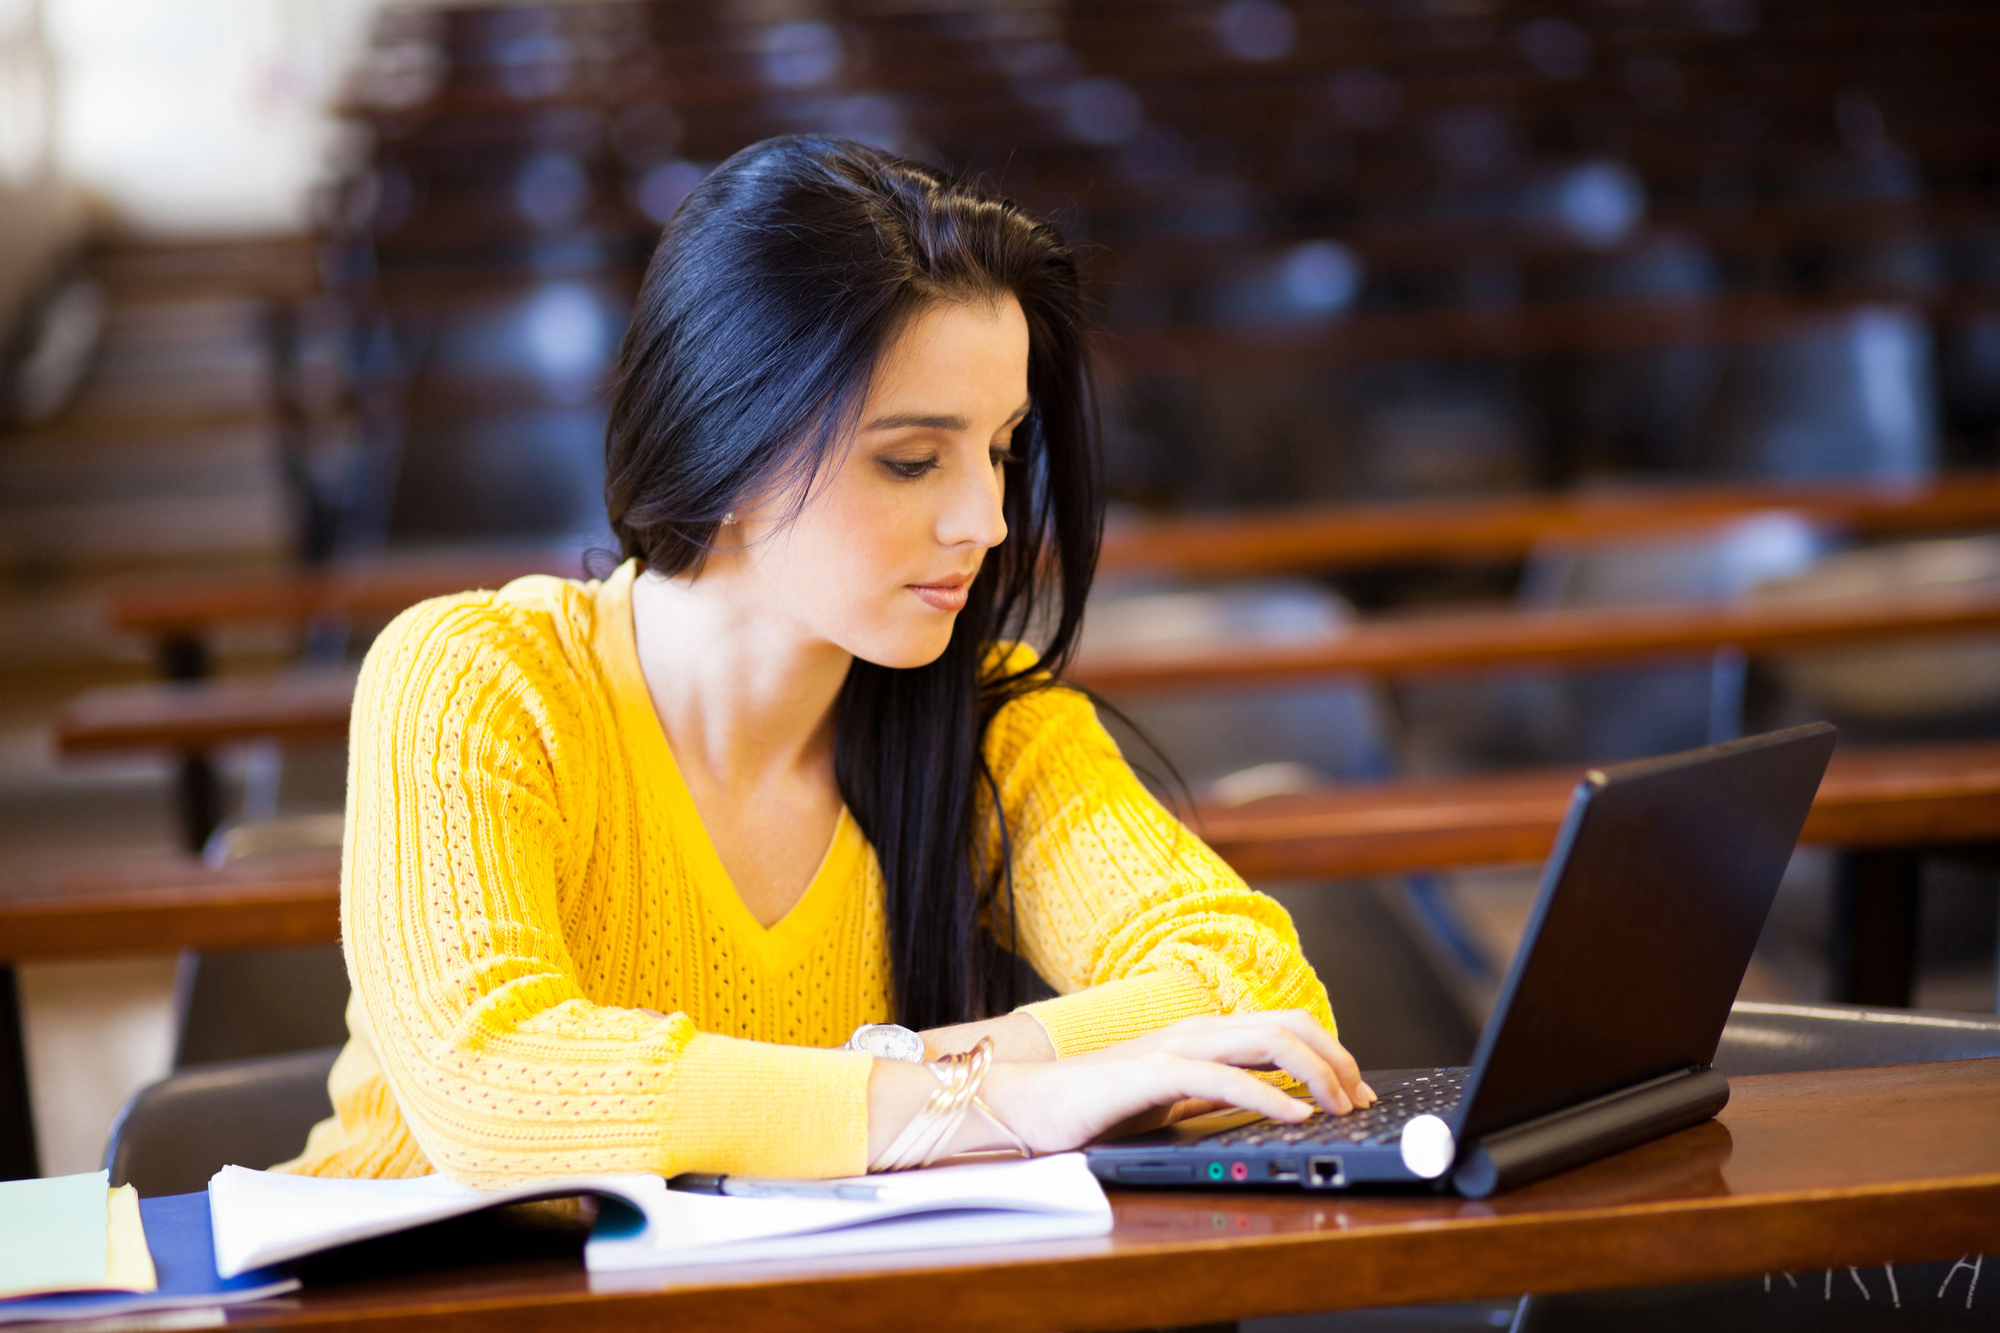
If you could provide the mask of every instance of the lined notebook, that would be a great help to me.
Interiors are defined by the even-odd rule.
[[[436,1175],[404,1180],[332,1180],[225,1167],[209,1186],[216,1264],[224,1276],[506,1204],[589,1194],[607,1202],[585,1248],[586,1265],[592,1272],[1032,1241],[1103,1234],[1111,1228],[1111,1206],[1079,1153],[1035,1159],[948,1167],[856,1179],[881,1191],[874,1200],[736,1198],[669,1191],[658,1175],[602,1175],[543,1180],[495,1192],[471,1189]]]

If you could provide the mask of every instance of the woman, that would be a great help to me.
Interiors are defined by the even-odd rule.
[[[1083,697],[1054,680],[1077,633],[1101,525],[1074,255],[1051,227],[935,171],[838,139],[788,137],[744,149],[687,198],[654,256],[624,348],[608,443],[607,500],[626,563],[601,583],[537,579],[419,605],[395,621],[370,650],[355,702],[343,902],[352,1038],[330,1081],[336,1110],[287,1170],[346,1175],[446,1174],[473,1184],[588,1170],[840,1175],[992,1148],[1063,1151],[1147,1110],[1197,1098],[1302,1120],[1311,1108],[1248,1069],[1283,1071],[1340,1113],[1370,1100],[1282,909],[1249,889],[1138,785]],[[923,1033],[916,1063],[840,1047],[851,1032],[892,1018]],[[1009,949],[1054,986],[1059,998],[1013,1008]],[[1018,644],[1042,629],[1043,656]]]

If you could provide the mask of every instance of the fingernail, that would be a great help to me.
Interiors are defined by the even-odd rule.
[[[1367,1083],[1363,1082],[1359,1084],[1359,1091],[1366,1099],[1366,1104],[1373,1106],[1379,1099],[1378,1094]]]

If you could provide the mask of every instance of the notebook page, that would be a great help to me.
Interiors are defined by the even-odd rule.
[[[912,1248],[987,1244],[1101,1234],[1111,1227],[1111,1207],[1081,1154],[1071,1153],[1030,1160],[987,1163],[851,1178],[853,1183],[878,1187],[883,1195],[875,1201],[796,1198],[741,1198],[674,1192],[650,1201],[646,1228],[621,1232],[602,1225],[586,1246],[586,1266],[596,1272],[777,1257],[788,1258]]]
[[[498,1191],[476,1190],[438,1175],[396,1180],[358,1180],[305,1177],[227,1166],[209,1181],[209,1197],[217,1272],[226,1278],[266,1265],[510,1203],[589,1194],[617,1197],[646,1212],[653,1197],[667,1195],[664,1179],[654,1175],[626,1174],[550,1178]]]
[[[102,1170],[78,1175],[0,1182],[0,1297],[103,1287],[107,1278],[109,1199],[108,1173]]]

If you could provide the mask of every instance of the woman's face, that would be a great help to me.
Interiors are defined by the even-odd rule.
[[[1027,413],[1029,333],[1020,305],[1010,294],[995,301],[941,302],[921,312],[883,353],[872,381],[854,438],[793,521],[785,522],[782,501],[758,506],[718,534],[718,545],[742,544],[732,560],[759,609],[788,619],[805,632],[883,667],[908,668],[929,664],[943,652],[985,553],[1008,535],[1001,504],[1012,433]]]

